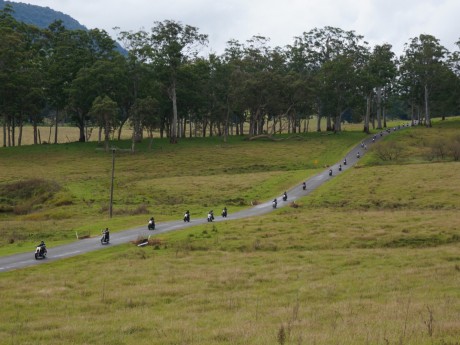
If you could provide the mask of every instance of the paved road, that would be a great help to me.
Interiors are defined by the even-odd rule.
[[[156,224],[156,230],[152,231],[147,231],[147,225],[110,234],[110,245],[101,245],[100,238],[90,238],[74,242],[70,244],[48,248],[48,257],[43,260],[35,260],[33,250],[29,253],[17,254],[9,256],[0,257],[0,272],[4,272],[30,266],[53,262],[60,259],[74,256],[92,251],[103,249],[113,245],[123,244],[136,239],[140,236],[145,238],[152,234],[159,234],[176,230],[200,224],[204,224],[208,221],[204,217],[199,219],[191,219],[191,223],[185,223],[181,220]],[[359,144],[355,147],[343,158],[347,160],[346,166],[341,161],[318,174],[306,180],[306,190],[303,190],[301,183],[297,186],[287,191],[288,200],[283,202],[281,196],[277,197],[278,203],[278,208],[286,207],[289,203],[307,195],[324,183],[356,164],[359,159],[357,156],[358,152],[361,157],[367,152],[362,146],[363,144],[369,147],[373,144],[373,137],[369,136],[364,142]],[[226,219],[223,218],[218,214],[214,222],[258,216],[273,211],[272,200],[266,202],[238,212],[230,213]],[[384,131],[382,136],[378,134],[375,137],[375,142],[390,133]],[[329,169],[332,169],[333,174],[329,177]],[[339,165],[342,165],[342,171],[339,171]]]

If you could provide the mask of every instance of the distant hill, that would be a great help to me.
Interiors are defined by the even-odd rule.
[[[23,3],[0,0],[0,9],[4,8],[6,4],[10,4],[14,10],[13,17],[17,20],[24,23],[34,25],[40,28],[47,28],[50,24],[56,20],[61,20],[66,28],[70,30],[87,30],[87,28],[79,23],[79,22],[70,16],[61,12],[56,11],[48,7],[44,7]]]
[[[86,27],[70,16],[61,12],[52,9],[48,7],[44,7],[40,6],[22,3],[0,0],[0,9],[4,8],[6,4],[10,4],[14,11],[13,16],[16,20],[27,24],[34,25],[40,28],[47,28],[52,23],[57,20],[61,20],[66,29],[71,30],[88,30]],[[124,55],[126,55],[127,51],[121,47],[117,42],[116,45],[116,49]]]

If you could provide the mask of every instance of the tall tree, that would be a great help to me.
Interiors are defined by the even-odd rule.
[[[445,65],[448,52],[440,43],[438,39],[433,36],[423,34],[418,37],[412,38],[409,43],[405,45],[404,54],[401,58],[402,66],[402,81],[407,85],[411,85],[411,87],[416,93],[417,98],[422,100],[425,121],[424,122],[427,127],[431,127],[431,120],[430,105],[431,93],[436,85],[441,71]],[[410,80],[404,79],[409,77]]]
[[[318,118],[318,124],[317,131],[321,130],[320,125],[322,116],[327,116],[326,130],[337,130],[340,126],[340,114],[337,114],[337,108],[338,102],[334,105],[330,104],[328,100],[331,92],[333,93],[339,91],[334,83],[327,85],[326,81],[334,81],[334,77],[330,73],[339,73],[338,77],[345,75],[339,68],[333,68],[332,64],[337,63],[350,68],[358,68],[362,63],[362,57],[367,49],[367,43],[363,41],[363,36],[357,34],[353,31],[345,31],[339,28],[327,26],[320,29],[316,28],[308,32],[304,32],[302,36],[296,37],[291,50],[293,54],[293,60],[299,69],[303,62],[305,67],[316,80],[316,98]],[[343,100],[339,103],[344,105],[350,102]],[[332,121],[333,117],[337,120],[333,126]],[[319,73],[324,65],[326,70]]]
[[[395,55],[392,51],[392,46],[389,44],[384,44],[382,45],[376,45],[369,57],[362,71],[363,85],[367,104],[366,111],[366,115],[364,121],[364,132],[369,133],[370,128],[369,127],[370,105],[373,94],[375,94],[377,101],[377,128],[382,129],[382,112],[383,108],[382,104],[383,90],[394,81],[397,73]]]
[[[196,56],[199,51],[197,46],[202,45],[206,45],[208,41],[208,36],[204,34],[199,34],[198,28],[170,20],[166,20],[162,22],[155,22],[155,26],[153,27],[146,43],[150,51],[151,57],[153,62],[164,67],[169,81],[168,89],[168,93],[172,103],[172,117],[170,129],[170,141],[176,144],[178,136],[178,123],[177,94],[176,92],[179,68],[189,59]]]
[[[107,96],[97,96],[94,101],[89,112],[90,115],[95,119],[98,124],[104,131],[104,143],[105,151],[109,151],[109,142],[111,130],[113,129],[115,122],[116,116],[118,109],[117,103]]]

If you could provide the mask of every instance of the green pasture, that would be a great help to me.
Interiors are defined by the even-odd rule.
[[[250,142],[243,137],[232,137],[225,143],[218,137],[185,139],[174,145],[169,144],[166,139],[155,139],[151,150],[147,141],[138,145],[135,154],[126,151],[130,146],[130,141],[117,141],[110,143],[117,148],[115,155],[115,166],[113,218],[109,219],[109,208],[112,162],[112,153],[103,151],[96,143],[28,146],[0,149],[0,235],[0,254],[28,250],[39,240],[43,239],[52,246],[54,241],[75,240],[77,235],[98,235],[101,229],[108,226],[114,231],[144,224],[153,214],[158,222],[181,218],[185,210],[189,209],[193,218],[205,217],[209,209],[218,210],[225,206],[232,212],[271,198],[338,160],[353,146],[363,138],[365,134],[358,132],[348,132],[343,134],[310,133],[293,137],[286,135],[279,136],[277,141],[265,139]]]
[[[308,134],[303,140],[247,142],[236,138],[225,144],[216,139],[199,139],[172,145],[157,142],[152,152],[144,148],[134,155],[120,154],[118,159],[116,211],[134,209],[145,196],[147,208],[161,220],[173,219],[185,208],[202,215],[212,204],[200,199],[213,200],[212,207],[227,205],[230,211],[229,221],[207,224],[154,237],[153,245],[141,248],[128,244],[52,263],[0,274],[0,296],[3,303],[0,315],[0,339],[6,344],[350,344],[458,345],[460,340],[460,222],[460,178],[458,161],[435,154],[436,142],[445,137],[453,143],[460,127],[460,119],[449,119],[430,129],[418,127],[394,133],[385,142],[396,141],[404,146],[404,152],[390,161],[379,160],[372,146],[358,166],[339,175],[291,207],[280,209],[261,217],[231,221],[231,211],[253,200],[266,200],[329,164],[339,161],[345,152],[364,137],[360,132],[335,135]],[[146,215],[117,214],[111,221],[101,210],[107,198],[103,185],[110,176],[111,157],[92,146],[69,145],[68,149],[48,147],[50,162],[60,162],[60,167],[43,167],[46,181],[56,181],[61,188],[33,212],[23,215],[1,214],[2,234],[10,233],[4,222],[18,227],[25,223],[37,223],[37,228],[29,228],[30,237],[48,234],[50,241],[61,241],[77,229],[93,229],[84,220],[92,220],[99,227],[109,224],[118,229],[145,221]],[[36,148],[6,150],[10,161],[20,164],[26,155],[41,154]],[[2,180],[8,185],[20,179],[30,179],[32,175],[14,177],[14,167],[3,170],[4,156],[1,150]],[[42,216],[46,211],[50,215],[62,212],[74,213],[84,225],[67,218],[53,219]],[[43,224],[72,224],[67,231],[59,227],[42,229]],[[56,206],[54,199],[72,199],[70,205]],[[14,243],[2,245],[3,252],[19,250]],[[185,180],[189,188],[185,195],[177,185]],[[79,176],[66,164],[82,168]],[[168,196],[151,197],[162,191],[171,191]],[[72,152],[73,159],[58,153],[62,151]],[[60,177],[59,170],[67,172],[68,178]],[[153,163],[150,171],[145,170],[145,163]],[[188,166],[183,160],[188,157],[192,161]],[[16,240],[25,246],[28,239]]]

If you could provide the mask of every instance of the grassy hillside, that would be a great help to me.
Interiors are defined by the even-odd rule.
[[[206,216],[209,208],[218,209],[226,205],[231,212],[248,206],[255,201],[267,200],[315,173],[323,166],[337,161],[364,136],[359,132],[348,132],[338,135],[311,133],[291,140],[271,141],[248,141],[241,137],[234,137],[224,144],[220,138],[199,138],[183,140],[177,145],[170,145],[167,140],[155,139],[152,151],[148,149],[148,142],[137,146],[138,150],[135,154],[122,151],[130,147],[130,141],[114,142],[121,150],[115,154],[114,218],[110,219],[108,209],[110,194],[112,155],[105,152],[94,142],[84,144],[75,143],[4,148],[0,150],[0,211],[0,254],[28,248],[41,238],[49,242],[75,239],[75,232],[99,234],[101,228],[108,226],[115,230],[142,224],[153,214],[158,222],[181,218],[184,211],[189,209],[193,218]]]
[[[455,143],[460,121],[448,120],[431,129],[415,128],[397,133],[386,141],[404,143],[404,153],[399,153],[397,159],[382,161],[374,151],[362,159],[359,166],[340,175],[298,203],[300,207],[281,209],[262,217],[204,225],[157,237],[155,246],[140,248],[128,244],[50,264],[0,275],[0,296],[3,302],[0,317],[0,337],[7,344],[269,344],[418,344],[459,345],[460,281],[460,244],[458,216],[460,208],[460,165],[448,157],[436,158],[435,143],[445,137]],[[224,188],[221,198],[219,186],[230,178],[247,198],[268,198],[279,185],[279,190],[309,174],[311,158],[318,159],[325,150],[316,141],[328,140],[329,156],[319,164],[338,158],[350,143],[333,144],[346,136],[325,136],[309,141],[301,149],[289,150],[289,143],[244,143],[235,162],[234,171],[219,173],[202,158],[202,180],[219,182],[210,190],[217,203],[232,194]],[[240,142],[232,142],[228,147],[195,141],[192,148],[164,146],[163,153],[178,165],[178,170],[164,165],[148,174],[171,187],[185,176],[190,184],[199,163],[191,164],[187,174],[182,172],[181,159],[197,151],[200,157],[216,149],[219,154],[211,155],[219,166],[234,155],[221,157],[224,150],[238,150]],[[246,156],[263,157],[261,172],[255,166],[242,172]],[[197,187],[183,198],[199,209],[198,195],[204,193]],[[258,152],[259,145],[269,145],[270,156]],[[101,155],[89,149],[84,156]],[[133,168],[137,180],[144,175]],[[245,179],[253,180],[246,191]],[[145,151],[145,160],[152,157]]]

